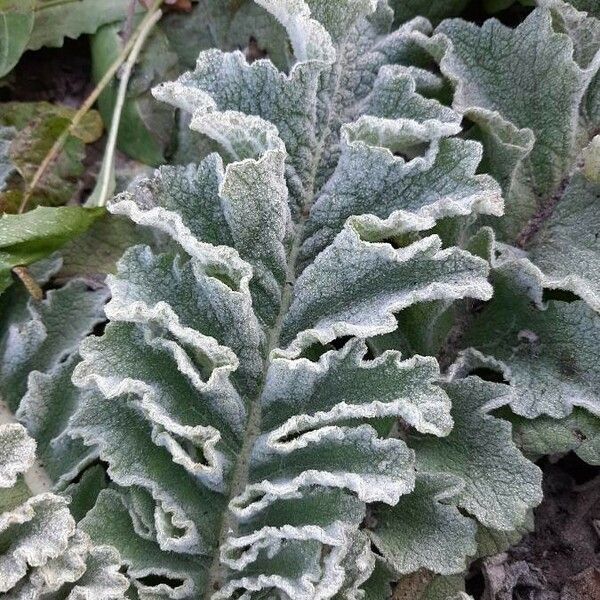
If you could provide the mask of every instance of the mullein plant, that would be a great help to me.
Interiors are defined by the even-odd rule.
[[[4,406],[1,445],[0,590],[9,598],[389,600],[396,582],[415,572],[428,572],[430,584],[417,598],[465,598],[463,574],[472,560],[507,546],[531,527],[532,509],[542,501],[541,472],[532,459],[571,449],[590,464],[600,464],[600,375],[600,136],[600,22],[597,8],[543,0],[514,28],[490,18],[480,26],[455,18],[434,26],[422,15],[406,21],[388,0],[256,0],[247,25],[273,41],[272,57],[250,61],[241,51],[202,50],[194,69],[153,89],[154,97],[178,109],[189,128],[178,135],[191,164],[165,165],[112,200],[108,211],[157,232],[162,244],[129,247],[105,286],[93,290],[76,278],[36,303],[14,285],[2,295],[0,390]],[[60,256],[31,267],[41,282],[60,270]]]

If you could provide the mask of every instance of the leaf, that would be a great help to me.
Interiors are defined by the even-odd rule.
[[[3,215],[0,219],[0,276],[2,280],[0,290],[4,290],[11,283],[10,272],[13,267],[23,265],[28,265],[48,256],[69,241],[89,228],[93,221],[101,217],[105,212],[104,208],[64,207],[53,208],[49,207],[38,207],[32,211],[19,215]]]
[[[66,0],[62,2],[55,2],[51,0],[38,0],[35,11],[35,20],[33,30],[27,45],[27,50],[37,50],[44,46],[61,47],[65,38],[77,38],[83,34],[92,34],[102,25],[125,19],[128,13],[129,0],[104,0],[101,6],[94,0]],[[142,10],[141,6],[136,10]]]
[[[11,311],[4,311],[1,324],[0,353],[2,357],[0,387],[2,398],[12,411],[15,411],[27,389],[29,375],[37,371],[44,373],[64,372],[65,366],[76,351],[80,340],[104,319],[102,307],[106,299],[106,292],[102,290],[91,291],[80,281],[74,281],[59,290],[50,290],[43,302],[36,302],[26,294],[12,294]],[[64,389],[58,388],[59,393],[56,402],[62,403]]]
[[[507,143],[514,147],[509,151],[519,153],[521,160],[502,161],[501,155],[494,158],[499,178],[504,184],[508,210],[501,229],[509,240],[513,239],[540,207],[545,205],[557,190],[578,150],[577,121],[580,105],[590,81],[598,67],[598,59],[583,69],[573,60],[573,45],[567,36],[553,32],[551,10],[537,8],[513,31],[492,18],[479,27],[461,20],[449,20],[440,25],[431,41],[426,45],[439,62],[441,70],[455,86],[453,107],[482,126],[483,130],[504,139],[502,154],[508,153]],[[494,147],[490,147],[489,154],[494,157]],[[531,148],[531,133],[536,141]],[[517,80],[523,85],[514,85]]]
[[[411,445],[417,453],[417,467],[422,472],[455,476],[462,483],[462,487],[455,495],[456,504],[476,517],[485,526],[504,531],[514,529],[524,522],[528,509],[541,502],[541,471],[522,456],[512,441],[510,424],[486,414],[490,407],[506,403],[510,388],[502,384],[492,384],[475,377],[471,377],[451,383],[445,387],[453,403],[454,428],[448,436],[433,443],[428,439],[415,439]]]
[[[550,216],[542,225],[528,248],[528,258],[545,274],[544,286],[549,288],[567,290],[579,296],[593,309],[600,312],[600,280],[596,266],[600,257],[600,237],[598,233],[600,225],[599,209],[600,205],[600,183],[587,178],[585,171],[576,171],[567,184],[561,199]],[[592,156],[588,156],[588,161],[592,161]]]
[[[171,137],[174,121],[174,109],[156,101],[150,94],[151,86],[177,74],[177,56],[170,51],[168,40],[159,29],[155,29],[146,42],[129,83],[126,100],[123,109],[119,126],[118,148],[134,159],[150,165],[157,166],[165,162],[165,154],[171,142]],[[97,84],[123,49],[124,43],[120,35],[121,23],[113,23],[101,27],[93,37],[91,42],[92,64],[92,77]],[[98,107],[105,123],[111,123],[117,91],[118,81],[116,77],[103,91],[98,100]]]
[[[255,40],[255,47],[265,52],[269,59],[282,69],[290,65],[291,59],[286,31],[271,14],[250,0],[242,0],[231,3],[224,9],[221,0],[206,0],[205,2],[194,4],[191,13],[168,13],[161,19],[160,27],[169,40],[170,47],[177,53],[181,66],[186,69],[193,69],[198,55],[201,51],[216,47],[229,51],[241,48],[250,51],[251,39]]]
[[[558,418],[566,417],[575,406],[583,407],[598,416],[600,409],[597,387],[597,356],[600,331],[600,316],[578,297],[559,296],[546,302],[543,297],[545,281],[543,273],[525,258],[515,258],[509,251],[507,256],[501,257],[493,273],[495,298],[476,316],[463,341],[465,347],[454,368],[456,373],[466,374],[483,367],[501,375],[514,390],[510,405],[517,414],[530,418],[546,415]]]
[[[383,507],[374,514],[377,522],[371,538],[388,563],[398,575],[415,572],[421,569],[444,574],[457,573],[466,569],[467,557],[474,555],[476,550],[475,538],[476,526],[470,518],[462,515],[456,507],[445,502],[458,492],[455,481],[451,478],[446,479],[424,474],[418,475],[414,492],[401,498],[398,504],[392,507]]]
[[[513,424],[515,441],[523,450],[527,454],[534,457],[551,454],[565,453],[573,450],[581,459],[590,464],[595,465],[600,464],[600,450],[599,445],[600,435],[597,417],[582,409],[575,408],[568,417],[558,420],[545,417],[530,420],[514,415],[510,417]]]
[[[26,48],[34,23],[34,0],[2,0],[0,3],[0,25],[2,32],[0,39],[0,78],[9,72],[16,64]]]
[[[39,121],[51,116],[63,117],[70,120],[75,114],[75,110],[67,106],[43,102],[11,102],[3,103],[0,109],[0,118],[4,125],[14,127],[18,130],[22,130],[33,122]],[[88,111],[73,130],[72,135],[87,144],[98,140],[102,133],[102,123],[96,111]]]
[[[14,486],[16,482],[16,475],[23,473],[33,465],[36,444],[27,434],[26,430],[22,425],[15,423],[6,424],[0,425],[0,441],[1,445],[0,466],[0,487],[4,488]]]
[[[18,132],[11,142],[9,150],[9,158],[20,177],[11,177],[9,184],[0,194],[0,207],[5,212],[17,212],[26,188],[31,182],[36,172],[57,139],[69,125],[75,109],[43,102],[37,103],[14,103],[5,103],[0,109],[0,122],[17,128]],[[78,180],[84,172],[83,160],[85,155],[85,145],[98,139],[102,133],[102,124],[99,114],[91,110],[69,137],[56,158],[49,166],[36,186],[29,207],[41,204],[55,206],[64,204],[71,199],[77,189]]]
[[[66,243],[61,249],[62,267],[56,278],[60,280],[76,277],[85,277],[92,281],[97,281],[103,278],[106,273],[116,273],[116,264],[127,248],[136,244],[145,243],[152,245],[157,245],[155,241],[148,231],[137,228],[128,220],[109,214],[105,214],[93,222],[87,230],[76,238]]]
[[[464,581],[462,576],[436,576],[426,571],[422,570],[410,575],[405,576],[399,580],[394,589],[394,599],[403,600],[472,600],[472,598],[464,593]]]
[[[490,303],[475,310],[459,343],[462,350],[451,372],[461,376],[476,374],[495,380],[504,380],[511,388],[509,407],[519,416],[538,421],[523,427],[525,447],[536,448],[535,431],[540,426],[540,437],[548,436],[547,450],[572,444],[568,415],[578,406],[597,416],[599,409],[595,364],[600,332],[597,313],[600,309],[595,265],[599,257],[596,214],[599,195],[595,172],[597,157],[595,99],[600,61],[600,21],[561,0],[545,0],[519,25],[512,30],[491,19],[479,27],[457,19],[440,24],[433,39],[420,39],[421,46],[428,49],[454,87],[453,108],[476,124],[469,134],[484,144],[483,166],[501,182],[507,202],[507,214],[495,228],[499,238],[519,246],[519,250],[500,243],[492,243],[494,297]],[[563,424],[553,423],[548,417],[565,420]],[[560,87],[560,98],[553,96]]]

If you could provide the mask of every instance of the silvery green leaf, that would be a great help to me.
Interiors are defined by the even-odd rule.
[[[17,423],[5,423],[0,426],[0,487],[5,488],[15,485],[17,475],[26,471],[33,465],[36,445],[33,439],[27,435],[27,432],[23,426]]]
[[[513,424],[514,439],[524,453],[533,457],[574,451],[581,459],[590,464],[597,465],[600,461],[600,434],[598,417],[580,408],[575,408],[567,418],[558,420],[543,416],[532,420],[513,415],[509,418]]]
[[[409,445],[416,450],[418,470],[427,473],[455,476],[462,485],[455,493],[454,500],[458,506],[477,518],[483,525],[500,530],[513,530],[525,521],[527,510],[541,502],[541,470],[524,458],[512,441],[510,423],[487,414],[489,408],[510,402],[511,391],[508,385],[488,383],[474,376],[449,383],[444,387],[452,400],[455,426],[449,435],[432,443],[430,439],[416,437]]]
[[[375,545],[389,564],[398,575],[415,572],[422,568],[437,573],[446,574],[462,572],[466,567],[468,557],[474,555],[477,547],[475,541],[476,526],[473,520],[461,514],[456,506],[452,506],[451,499],[460,489],[462,484],[451,477],[437,477],[426,474],[417,476],[414,493],[401,497],[399,503],[392,507],[383,507],[374,513],[377,523],[371,536]]]
[[[145,599],[167,597],[193,597],[193,591],[200,588],[205,582],[206,561],[201,558],[174,552],[163,552],[156,541],[141,536],[136,530],[134,521],[122,495],[113,489],[102,491],[95,506],[81,522],[81,528],[86,532],[99,544],[110,544],[118,549],[122,561],[127,567],[128,576],[139,597]],[[156,572],[157,565],[161,565],[159,572],[166,580],[155,584],[150,581],[145,582],[144,578]]]
[[[37,454],[44,466],[46,472],[56,486],[62,487],[78,475],[85,465],[95,458],[95,452],[68,435],[67,431],[69,419],[79,405],[82,392],[71,385],[71,376],[75,365],[81,359],[76,353],[47,373],[32,371],[29,375],[27,392],[22,398],[16,413],[17,418],[26,426],[29,433],[37,441]]]
[[[528,257],[544,274],[544,286],[548,288],[567,290],[579,296],[593,309],[600,312],[600,280],[597,267],[600,256],[600,238],[597,234],[600,226],[600,182],[593,179],[595,156],[600,157],[597,143],[591,144],[582,169],[575,172],[567,184],[561,198],[549,218],[543,222],[535,237],[528,246]]]
[[[2,490],[3,511],[0,515],[0,590],[7,599],[40,599],[56,592],[73,600],[93,599],[92,590],[102,589],[103,598],[118,599],[123,598],[128,585],[124,577],[118,572],[120,561],[118,554],[111,547],[93,547],[88,536],[76,528],[75,521],[69,511],[67,498],[44,492],[23,499],[21,503],[7,505],[4,500],[7,490]],[[0,461],[1,487],[19,486],[15,476],[33,468],[35,443],[20,423],[0,424],[0,436],[2,443]],[[24,480],[30,487],[34,476],[26,474]],[[41,469],[39,462],[33,469]]]
[[[2,327],[2,337],[0,341],[0,355],[2,356],[0,392],[3,400],[14,412],[27,389],[27,376],[31,371],[51,372],[66,358],[75,352],[81,339],[92,330],[95,325],[103,320],[102,307],[106,299],[105,290],[91,291],[81,282],[73,281],[63,288],[49,292],[46,299],[38,303],[30,298],[23,311],[11,311]]]
[[[527,534],[534,530],[534,516],[531,509],[527,514],[524,522],[513,530],[505,531],[479,525],[477,529],[476,539],[477,543],[477,553],[474,558],[495,555],[504,552],[517,543]]]
[[[577,125],[579,109],[587,89],[600,64],[600,55],[596,54],[582,67],[573,59],[573,43],[567,36],[554,31],[550,8],[537,8],[517,28],[511,29],[491,18],[480,27],[461,20],[444,21],[438,28],[435,36],[424,44],[439,62],[441,70],[455,86],[453,107],[480,125],[497,173],[504,187],[508,210],[502,226],[505,235],[512,240],[537,210],[557,191],[579,149]]]
[[[457,248],[442,250],[440,237],[433,235],[396,250],[390,244],[365,241],[352,225],[348,225],[302,274],[298,280],[299,290],[284,321],[283,340],[290,345],[290,351],[294,352],[315,342],[325,344],[338,337],[349,335],[368,337],[390,332],[398,326],[393,314],[415,303],[445,298],[454,299],[466,296],[487,299],[490,293],[486,279],[488,263]],[[379,233],[388,224],[368,223],[365,218],[367,235],[388,237]],[[348,269],[340,273],[338,266],[346,257]],[[402,226],[392,226],[392,231],[402,232]]]
[[[597,365],[600,334],[600,316],[582,300],[562,296],[544,302],[545,275],[526,258],[507,250],[504,257],[500,257],[492,275],[495,293],[494,298],[474,319],[463,340],[465,347],[453,369],[456,374],[465,375],[479,368],[490,369],[498,373],[508,382],[513,392],[508,403],[516,414],[530,418],[546,415],[558,418],[566,417],[576,405],[582,407],[596,415],[600,414],[600,404],[597,392],[598,382]]]

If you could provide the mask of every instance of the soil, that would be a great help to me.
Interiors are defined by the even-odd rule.
[[[467,586],[468,591],[478,600],[600,600],[600,467],[591,467],[571,453],[558,460],[544,459],[540,464],[544,472],[544,501],[534,512],[536,529],[515,546],[504,552],[475,565]]]
[[[62,48],[47,48],[37,51],[29,51],[24,54],[15,68],[0,84],[0,102],[17,101],[45,101],[62,104],[72,107],[78,107],[93,88],[90,78],[91,61],[88,36],[83,36],[76,40],[66,39]]]

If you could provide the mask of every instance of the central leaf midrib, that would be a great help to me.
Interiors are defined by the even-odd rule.
[[[248,483],[250,460],[252,449],[257,438],[261,432],[261,401],[270,365],[270,355],[279,345],[284,320],[292,301],[299,253],[304,239],[304,233],[311,206],[318,191],[315,187],[316,177],[324,149],[325,142],[328,138],[333,110],[328,113],[315,149],[310,177],[305,195],[305,200],[302,204],[298,221],[294,225],[293,239],[286,265],[286,277],[279,311],[275,323],[268,333],[262,380],[258,390],[249,405],[248,417],[242,447],[232,475],[230,490],[224,512],[215,555],[207,580],[206,597],[209,600],[214,592],[220,588],[223,567],[220,558],[220,549],[226,540],[236,529],[235,521],[229,507],[230,502],[244,490]],[[335,84],[331,92],[331,99],[335,98],[339,89],[341,64],[337,59],[333,66],[332,73],[335,78]],[[337,56],[343,56],[343,43],[336,52]]]
[[[249,405],[249,409],[243,442],[232,476],[230,490],[224,512],[215,555],[209,574],[206,598],[210,599],[215,590],[219,588],[222,575],[222,567],[220,559],[220,549],[226,540],[236,528],[233,514],[229,508],[230,502],[244,490],[248,482],[251,453],[255,442],[261,431],[261,401],[270,365],[270,355],[273,350],[278,347],[284,320],[292,300],[295,277],[296,265],[303,238],[303,234],[307,218],[307,211],[303,211],[299,221],[295,226],[295,234],[288,258],[286,269],[286,275],[280,308],[277,318],[267,337],[267,346],[261,383],[257,392]]]

